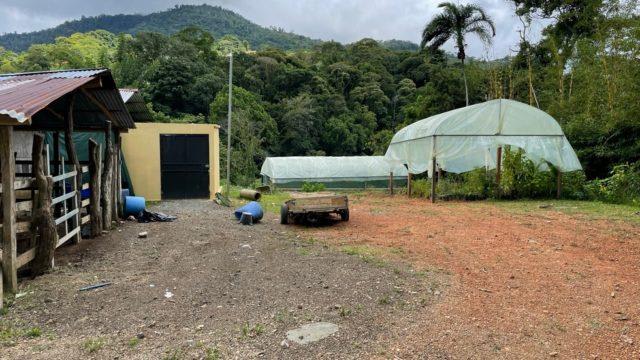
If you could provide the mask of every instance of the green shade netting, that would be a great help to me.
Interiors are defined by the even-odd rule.
[[[531,106],[513,100],[498,99],[442,113],[416,122],[402,129],[395,134],[385,155],[385,159],[392,163],[406,165],[411,173],[417,174],[428,170],[431,177],[432,159],[434,157],[439,168],[448,172],[461,173],[482,167],[489,169],[496,168],[497,148],[504,146],[512,146],[524,150],[526,157],[543,167],[549,162],[563,172],[568,172],[582,169],[579,160],[556,120],[547,113]]]

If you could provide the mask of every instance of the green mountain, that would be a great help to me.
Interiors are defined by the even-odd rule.
[[[203,5],[180,5],[165,11],[153,13],[146,15],[103,15],[92,17],[83,17],[78,20],[68,21],[54,28],[28,33],[9,33],[0,36],[0,46],[15,51],[25,51],[31,44],[50,43],[60,36],[68,36],[77,32],[85,32],[101,29],[117,34],[122,33],[134,34],[143,31],[153,31],[165,34],[172,34],[188,26],[194,25],[209,31],[216,39],[226,35],[234,35],[249,42],[252,48],[259,48],[267,46],[273,46],[286,50],[312,47],[320,41],[285,31],[281,29],[262,27],[229,10],[217,6]]]

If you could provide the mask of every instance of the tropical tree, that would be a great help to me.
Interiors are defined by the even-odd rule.
[[[495,34],[495,27],[493,21],[485,12],[482,8],[475,4],[459,5],[448,2],[437,5],[445,10],[442,13],[433,18],[425,27],[423,31],[421,45],[423,49],[427,46],[434,50],[439,48],[450,39],[454,38],[456,47],[458,51],[457,57],[461,60],[465,89],[465,95],[466,105],[469,106],[469,100],[467,80],[464,67],[466,55],[465,50],[465,36],[468,34],[475,34],[485,45],[491,45],[491,39]]]

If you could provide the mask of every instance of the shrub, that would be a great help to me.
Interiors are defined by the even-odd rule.
[[[301,187],[301,191],[306,192],[316,192],[325,190],[325,185],[322,183],[304,182]]]
[[[631,204],[634,205],[640,205],[640,162],[631,165],[627,164],[619,165],[615,166],[611,172],[610,177],[603,179],[598,179],[587,182],[584,188],[587,197],[591,199],[600,200],[606,202]]]
[[[431,190],[431,181],[427,179],[418,179],[416,180],[412,180],[412,196],[417,197],[423,197],[425,198],[430,196]]]

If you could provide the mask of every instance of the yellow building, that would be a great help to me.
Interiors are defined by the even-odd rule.
[[[122,135],[122,149],[126,164],[131,178],[133,190],[137,196],[143,196],[148,201],[157,201],[165,199],[196,198],[206,198],[213,199],[220,190],[219,146],[219,126],[211,124],[151,123],[136,123],[136,128]]]

